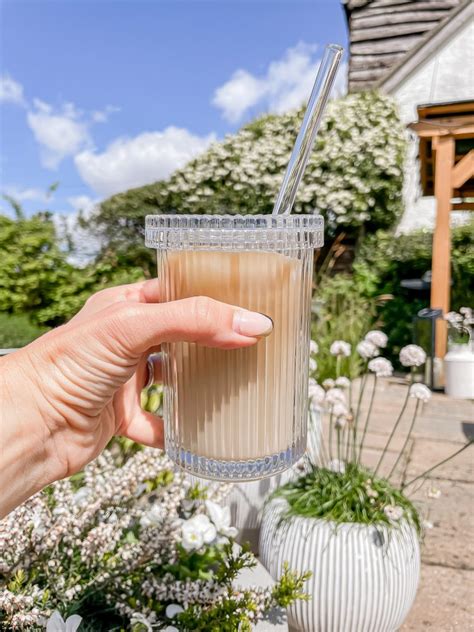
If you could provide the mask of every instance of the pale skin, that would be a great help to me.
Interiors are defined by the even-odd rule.
[[[15,507],[48,484],[77,472],[100,453],[114,435],[121,435],[143,444],[159,448],[163,446],[163,420],[140,409],[140,393],[148,378],[147,357],[164,342],[186,341],[229,350],[257,344],[259,337],[271,333],[272,322],[264,316],[203,297],[196,297],[168,303],[159,303],[159,281],[153,280],[104,290],[92,296],[78,314],[66,324],[46,334],[22,349],[0,360],[0,517],[4,516]]]

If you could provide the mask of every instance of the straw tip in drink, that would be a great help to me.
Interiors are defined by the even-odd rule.
[[[340,45],[336,44],[330,44],[326,47],[330,50],[334,52],[340,52],[340,53],[344,52],[344,48]]]

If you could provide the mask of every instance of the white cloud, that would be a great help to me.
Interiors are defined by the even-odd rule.
[[[204,137],[196,136],[184,128],[168,127],[160,132],[145,132],[133,138],[120,138],[115,141],[102,153],[90,150],[83,151],[75,157],[76,166],[83,180],[99,195],[106,196],[135,187],[141,186],[169,176],[177,168],[181,167],[192,158],[206,149],[215,138],[213,134]]]
[[[13,198],[17,201],[21,203],[25,201],[38,201],[45,202],[51,199],[45,191],[35,188],[22,188],[15,186],[6,186],[3,191],[3,193]]]
[[[86,217],[93,211],[99,200],[90,197],[86,195],[80,195],[67,198],[67,202],[73,207],[74,211],[78,212],[82,212]]]
[[[0,76],[0,102],[7,102],[23,106],[25,105],[25,102],[23,94],[23,86],[8,75],[4,74],[5,75]]]
[[[212,99],[212,103],[221,110],[223,117],[233,123],[237,123],[253,108],[257,107],[262,110],[280,113],[299,106],[308,100],[316,75],[321,60],[317,57],[318,46],[311,44],[300,43],[286,51],[281,59],[271,62],[263,75],[258,77],[242,69],[236,71],[228,82],[217,88]],[[346,68],[344,63],[339,70],[334,91],[337,95],[345,92],[345,82]]]
[[[61,161],[66,157],[75,154],[91,144],[87,121],[84,120],[83,114],[71,103],[65,103],[59,111],[54,111],[52,106],[35,98],[34,103],[34,109],[29,111],[27,115],[28,124],[40,146],[40,152],[41,164],[50,169],[56,169]]]
[[[96,123],[103,123],[108,121],[110,114],[121,111],[121,108],[111,105],[107,105],[104,109],[100,110],[93,111],[91,117],[92,121]]]

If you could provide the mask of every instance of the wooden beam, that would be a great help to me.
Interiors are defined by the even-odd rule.
[[[474,134],[474,124],[468,125],[464,125],[457,127],[445,127],[419,122],[421,123],[410,124],[409,127],[417,132],[418,136],[427,138],[445,136],[449,135],[458,138],[471,138]]]
[[[470,179],[470,178],[474,176],[474,149],[471,149],[453,168],[452,173],[452,177],[451,184],[453,189],[458,189]]]
[[[474,211],[474,202],[466,202],[463,201],[459,202],[454,202],[452,206],[452,210],[458,211],[456,210]]]
[[[433,140],[433,150],[435,150],[435,182],[434,186],[437,203],[436,222],[433,237],[432,264],[431,308],[441,308],[445,314],[449,311],[450,303],[450,249],[451,245],[450,224],[450,218],[452,191],[452,178],[451,174],[454,162],[455,148],[455,140],[451,137],[440,137]],[[446,353],[447,343],[447,332],[446,321],[438,320],[436,324],[435,356],[442,359]]]

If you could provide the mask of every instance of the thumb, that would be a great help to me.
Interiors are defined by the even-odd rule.
[[[165,342],[194,342],[204,346],[231,349],[250,346],[256,343],[260,337],[268,335],[272,332],[273,323],[270,318],[262,314],[219,302],[207,297],[194,297],[166,303],[118,303],[100,312],[91,324],[93,333],[116,352],[121,348],[127,357],[139,356],[151,348]]]

